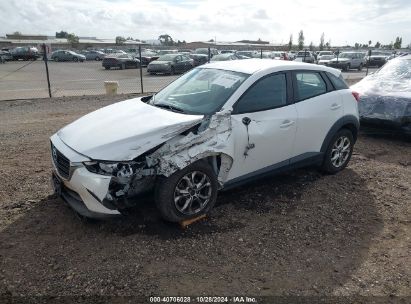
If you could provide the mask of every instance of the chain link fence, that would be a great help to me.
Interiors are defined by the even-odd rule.
[[[126,52],[120,50],[110,49],[111,53],[106,54],[96,51],[88,51],[81,54],[67,50],[60,50],[33,60],[6,61],[5,64],[0,64],[0,100],[26,99],[71,96],[98,95],[107,93],[106,86],[116,86],[117,94],[136,93],[156,93],[180,76],[179,75],[196,66],[210,62],[217,53],[217,49],[205,48],[193,53],[189,50],[167,50],[161,49],[156,51],[143,49],[140,47]],[[238,56],[231,59],[260,58],[273,58],[284,52],[256,49],[252,50],[240,50],[234,54],[227,50],[226,56]],[[171,55],[166,58],[169,62],[157,59],[164,55]],[[179,62],[174,62],[176,54],[182,54],[178,57]],[[44,45],[41,53],[46,54],[46,45]],[[89,54],[95,52],[94,57]]]

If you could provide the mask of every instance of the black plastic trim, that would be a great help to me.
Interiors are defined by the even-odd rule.
[[[333,136],[342,128],[350,124],[354,125],[357,131],[357,134],[353,134],[354,140],[355,141],[356,141],[358,132],[360,127],[360,124],[358,118],[353,115],[347,115],[342,117],[334,123],[334,124],[330,129],[325,138],[321,147],[321,152],[325,153]]]
[[[265,177],[277,175],[281,173],[293,170],[299,168],[306,167],[312,165],[321,165],[323,160],[324,153],[320,152],[308,152],[270,166],[255,171],[233,179],[224,184],[223,190],[226,190],[234,188],[255,180],[258,180]]]

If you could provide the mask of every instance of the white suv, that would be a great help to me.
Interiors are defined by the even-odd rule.
[[[238,61],[218,62],[199,67],[185,74],[155,95],[118,102],[88,114],[60,130],[51,137],[51,149],[54,168],[53,179],[56,192],[76,211],[84,216],[100,218],[120,214],[128,207],[134,205],[144,193],[154,192],[154,200],[162,216],[168,221],[179,221],[195,217],[208,212],[215,204],[218,190],[233,187],[260,177],[308,165],[319,165],[325,172],[335,173],[343,169],[350,159],[359,128],[359,121],[357,105],[358,94],[350,90],[342,79],[340,71],[331,68],[296,62],[252,59]]]

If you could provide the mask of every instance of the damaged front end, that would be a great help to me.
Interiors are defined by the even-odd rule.
[[[182,169],[200,159],[206,159],[215,171],[220,187],[222,187],[232,165],[231,122],[231,112],[227,111],[217,113],[211,116],[205,116],[201,122],[189,129],[172,136],[168,134],[163,135],[165,142],[137,157],[130,161],[115,162],[94,160],[82,163],[90,173],[111,177],[107,193],[103,200],[98,200],[107,208],[113,210],[120,210],[133,206],[137,197],[152,191],[158,176],[168,177],[177,171]],[[91,195],[96,196],[89,190]]]
[[[148,192],[153,189],[156,177],[154,169],[147,168],[145,162],[138,161],[122,162],[112,162],[92,161],[83,163],[87,170],[92,173],[109,176],[111,177],[107,193],[105,197],[101,202],[106,208],[113,210],[117,209],[120,210],[134,205],[128,199]]]

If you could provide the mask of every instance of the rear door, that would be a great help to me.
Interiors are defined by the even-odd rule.
[[[308,155],[307,153],[320,152],[324,140],[328,132],[336,121],[343,116],[344,112],[343,107],[343,101],[341,95],[335,90],[330,82],[323,72],[317,71],[303,70],[303,71],[293,71],[293,80],[294,98],[297,114],[297,128],[295,144],[293,151],[293,156]]]

